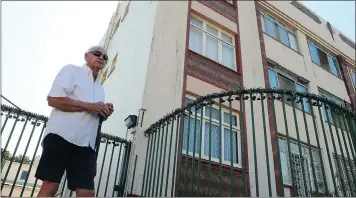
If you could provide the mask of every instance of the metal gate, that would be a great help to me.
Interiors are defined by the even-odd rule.
[[[16,197],[36,197],[41,186],[42,182],[34,177],[42,150],[40,145],[48,119],[48,117],[5,105],[1,105],[1,116],[2,120],[1,135],[2,144],[1,151],[1,170],[2,174],[1,181],[1,196]],[[118,137],[103,133],[100,133],[100,138],[96,145],[97,154],[97,164],[95,182],[96,196],[111,196],[109,197],[117,196],[119,197],[124,196],[124,191],[126,183],[129,158],[131,147],[131,142]],[[67,181],[65,174],[61,182],[56,196],[74,196],[74,193],[66,189]]]

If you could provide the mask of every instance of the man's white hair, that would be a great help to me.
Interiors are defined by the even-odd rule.
[[[103,48],[105,51],[106,52],[105,48],[102,46],[93,46],[89,48],[86,52],[86,53],[94,51],[98,48]]]

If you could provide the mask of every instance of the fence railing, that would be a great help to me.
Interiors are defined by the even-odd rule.
[[[337,104],[329,99],[312,94],[291,91],[271,89],[238,89],[228,92],[218,93],[196,98],[192,95],[187,96],[185,106],[163,117],[145,131],[148,143],[141,192],[141,196],[276,196],[356,196],[356,170],[355,166],[356,130],[356,112],[347,103]]]
[[[5,105],[1,105],[2,126],[1,131],[2,146],[1,151],[1,168],[2,172],[1,185],[1,195],[12,197],[30,197],[37,196],[42,183],[34,177],[42,150],[40,146],[48,118],[44,116],[22,110],[17,108],[13,108]],[[100,143],[97,141],[96,149],[98,149],[97,168],[97,173],[95,179],[96,196],[123,196],[127,177],[128,160],[131,147],[131,142],[125,140],[121,138],[100,132]],[[73,196],[74,194],[66,188],[67,182],[66,176],[64,175],[56,196]]]

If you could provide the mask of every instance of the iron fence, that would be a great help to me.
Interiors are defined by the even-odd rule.
[[[185,106],[176,110],[159,120],[144,132],[148,142],[141,192],[141,196],[278,196],[356,196],[355,184],[356,180],[355,156],[356,140],[356,114],[354,109],[346,103],[340,104],[318,95],[291,91],[272,89],[238,89],[232,91],[212,94],[202,97],[195,97],[193,93],[187,95]]]
[[[42,183],[34,177],[40,157],[41,149],[40,145],[48,118],[44,116],[22,110],[18,108],[13,108],[5,105],[1,105],[2,126],[1,131],[2,146],[1,153],[1,167],[2,171],[1,186],[1,195],[11,197],[32,197],[37,195]],[[101,132],[96,144],[97,162],[97,173],[95,179],[96,196],[124,196],[124,190],[127,178],[127,172],[129,155],[131,148],[131,142],[127,141],[122,138],[103,133]],[[72,196],[74,193],[66,189],[67,180],[64,174],[56,196]],[[32,124],[32,128],[27,126]],[[100,124],[99,131],[102,128]]]

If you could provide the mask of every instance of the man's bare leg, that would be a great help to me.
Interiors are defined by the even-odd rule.
[[[76,191],[76,197],[95,197],[95,192],[94,190],[82,189],[77,188]]]
[[[37,196],[38,197],[54,197],[56,192],[57,192],[59,185],[59,183],[52,182],[48,181],[44,180],[46,181],[43,181],[41,188]]]

